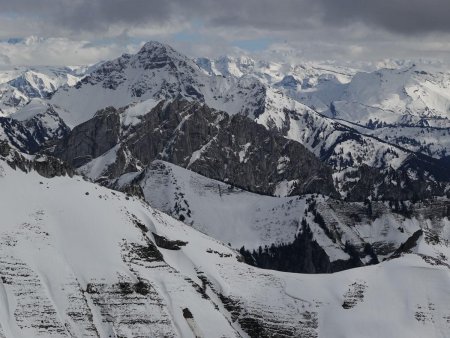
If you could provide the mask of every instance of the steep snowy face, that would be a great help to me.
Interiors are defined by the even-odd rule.
[[[183,84],[181,80],[193,81],[198,68],[190,59],[174,50],[173,47],[153,41],[145,44],[137,54],[133,55],[125,55],[115,60],[104,63],[94,72],[87,78],[83,82],[80,86],[86,83],[93,85],[97,84],[101,84],[103,88],[114,89],[121,87],[125,82],[129,82],[130,88],[120,88],[129,90],[129,97],[140,97],[144,95],[149,91],[156,96],[160,90],[162,94],[166,90],[174,95],[176,90],[186,94],[189,89],[188,84]],[[160,88],[164,83],[168,87]]]
[[[85,182],[80,178],[61,177],[49,180],[32,173],[27,175],[11,169],[2,162],[0,182],[1,190],[0,202],[8,213],[4,213],[1,221],[2,261],[2,287],[0,325],[2,334],[8,337],[102,337],[114,334],[126,337],[148,336],[194,337],[198,331],[209,337],[236,336],[236,330],[227,320],[227,312],[222,313],[215,309],[215,300],[210,299],[201,288],[202,283],[186,255],[168,249],[167,260],[175,255],[181,258],[186,269],[185,273],[165,262],[164,249],[159,250],[154,243],[154,236],[163,235],[159,228],[178,227],[181,240],[179,245],[196,247],[207,256],[205,245],[226,254],[227,258],[214,258],[206,264],[227,260],[237,261],[235,253],[210,239],[198,234],[202,246],[183,232],[191,232],[187,227],[155,211],[138,201],[127,198],[121,194]],[[19,183],[27,190],[26,199],[22,198],[15,185]],[[183,317],[183,309],[188,309],[193,318]],[[174,246],[176,242],[166,241]],[[85,215],[80,217],[81,209]]]
[[[256,269],[240,261],[242,257],[227,246],[155,210],[133,197],[92,184],[79,177],[60,176],[49,179],[32,172],[28,173],[12,169],[0,159],[0,204],[2,208],[0,227],[1,256],[0,333],[7,337],[106,337],[110,336],[135,337],[163,336],[168,337],[256,337],[267,336],[312,337],[341,335],[347,337],[377,337],[382,336],[444,338],[450,329],[449,271],[446,261],[450,255],[447,241],[440,235],[417,233],[398,250],[396,258],[377,265],[329,275],[303,275]],[[360,235],[367,236],[372,230],[360,228]],[[448,236],[448,222],[442,224]],[[373,316],[373,309],[379,309],[378,316]]]
[[[52,82],[50,78],[38,73],[32,71],[28,71],[20,76],[8,82],[12,86],[18,89],[23,93],[30,98],[39,97],[46,97],[57,89],[57,84]]]
[[[236,77],[210,76],[202,70],[190,59],[179,53],[169,46],[156,42],[148,42],[136,55],[124,55],[115,60],[103,63],[99,68],[73,88],[66,86],[57,91],[51,99],[51,103],[70,112],[62,117],[69,126],[73,127],[91,118],[97,110],[102,109],[108,106],[122,107],[151,99],[156,100],[166,100],[183,98],[187,100],[207,103],[210,107],[226,111],[232,114],[239,113],[253,117],[258,115],[263,108],[265,101],[265,87],[255,77]]]
[[[61,117],[72,127],[87,120],[93,116],[97,110],[110,106],[122,107],[131,103],[153,98],[153,99],[174,98],[179,96],[202,101],[203,97],[199,90],[201,83],[200,79],[205,76],[191,60],[177,52],[169,46],[155,42],[148,42],[136,55],[123,55],[116,60],[105,62],[95,71],[84,79],[74,88],[64,87],[57,91],[51,99],[51,103],[66,109],[71,113]]]

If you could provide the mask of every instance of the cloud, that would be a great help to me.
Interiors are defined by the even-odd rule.
[[[0,65],[9,65],[11,64],[11,60],[10,59],[7,55],[3,54],[0,53]]]
[[[91,64],[100,60],[104,60],[116,57],[121,54],[127,52],[134,52],[139,48],[140,44],[123,46],[119,44],[110,43],[102,46],[81,40],[73,40],[65,38],[40,38],[32,36],[25,39],[13,41],[15,42],[7,41],[0,42],[0,63],[6,64],[23,65],[70,65]]]
[[[158,25],[168,22],[202,20],[212,26],[243,26],[274,30],[289,30],[322,25],[347,25],[357,22],[363,22],[391,31],[406,34],[425,33],[437,31],[450,32],[450,21],[447,16],[450,11],[450,1],[446,0],[281,0],[233,0],[221,1],[199,0],[40,0],[0,0],[0,12],[5,16],[28,19],[56,25],[71,33],[85,31],[98,33],[108,31],[111,26],[123,26],[134,27],[150,23]]]
[[[197,56],[201,53],[210,56],[241,50],[253,51],[270,46],[280,46],[284,43],[297,50],[297,54],[303,57],[335,59],[377,59],[403,57],[427,57],[448,58],[450,35],[450,22],[447,18],[450,8],[450,0],[241,0],[170,0],[0,0],[0,39],[15,37],[41,36],[49,40],[29,45],[20,44],[16,47],[1,45],[0,52],[8,57],[13,64],[25,62],[49,62],[82,63],[119,54],[145,40],[153,39],[170,43],[193,56]],[[49,42],[56,43],[59,50],[52,49]],[[46,52],[50,53],[49,58],[44,56]]]
[[[450,1],[446,0],[360,0],[356,1],[352,0],[318,0],[323,10],[323,15],[324,21],[333,24],[345,25],[357,21],[383,28],[389,31],[401,33],[405,35],[413,35],[419,33],[442,32],[450,32],[450,21],[448,18],[450,11]]]

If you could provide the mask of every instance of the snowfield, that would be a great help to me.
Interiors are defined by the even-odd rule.
[[[239,255],[225,245],[154,209],[134,198],[90,183],[77,176],[46,179],[34,172],[26,173],[11,168],[4,162],[0,162],[0,202],[2,213],[0,224],[1,257],[0,312],[1,334],[6,337],[98,337],[119,336],[240,337],[263,335],[279,335],[309,337],[446,337],[450,329],[450,269],[445,262],[450,256],[450,251],[447,245],[431,245],[422,237],[413,253],[373,266],[327,275],[311,275],[293,274],[258,269],[239,262]],[[163,257],[156,252],[156,235],[165,237],[170,241],[184,241],[177,250],[158,248]],[[187,307],[193,318],[182,316]],[[440,260],[428,258],[430,254],[439,255]]]

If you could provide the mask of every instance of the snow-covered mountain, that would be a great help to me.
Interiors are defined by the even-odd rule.
[[[322,66],[313,63],[298,66],[257,61],[247,58],[222,58],[218,60],[196,59],[197,63],[166,45],[156,42],[148,42],[136,55],[124,55],[115,60],[103,63],[75,86],[66,85],[57,90],[48,102],[35,100],[13,116],[22,121],[45,118],[41,125],[49,125],[48,120],[52,121],[52,128],[43,139],[51,139],[52,135],[62,137],[66,133],[59,132],[79,125],[93,118],[97,111],[108,106],[132,112],[133,126],[155,106],[157,102],[181,99],[202,104],[220,111],[247,116],[270,130],[302,144],[332,168],[335,188],[344,197],[359,201],[372,194],[376,198],[396,198],[407,199],[422,195],[443,195],[446,191],[447,178],[436,175],[437,171],[447,171],[445,159],[438,161],[446,155],[446,142],[435,145],[434,139],[446,133],[446,129],[403,126],[408,130],[394,129],[392,125],[374,129],[374,125],[382,127],[373,121],[365,127],[355,123],[354,117],[350,122],[336,117],[325,109],[333,108],[334,97],[343,96],[349,88],[358,87],[352,83],[364,74],[336,67]],[[399,186],[423,186],[403,194],[388,192],[392,180]],[[398,87],[406,77],[396,70],[389,79]],[[60,117],[48,116],[49,106]],[[418,141],[412,138],[417,134],[423,135]],[[366,77],[377,76],[372,73],[364,73]],[[425,75],[416,71],[413,76]],[[391,115],[405,116],[398,112]],[[322,107],[322,114],[316,111]],[[313,99],[305,99],[304,94]]]
[[[64,86],[54,94],[50,101],[54,105],[65,110],[62,117],[69,126],[75,126],[92,118],[97,110],[110,106],[118,108],[150,99],[163,100],[183,98],[204,103],[213,108],[233,114],[239,113],[250,116],[257,116],[266,104],[265,96],[266,88],[254,77],[226,78],[219,76],[209,76],[197,66],[194,61],[176,51],[172,47],[156,42],[149,42],[135,55],[123,55],[117,59],[103,63],[99,68],[84,79],[74,87]]]
[[[391,255],[418,230],[427,228],[441,234],[446,233],[447,221],[439,216],[430,224],[428,215],[440,215],[440,210],[447,202],[443,200],[427,206],[419,203],[413,204],[409,202],[397,204],[385,202],[345,203],[336,200],[314,196],[276,197],[258,195],[219,181],[213,180],[166,162],[156,161],[140,172],[125,174],[108,185],[117,189],[143,197],[151,205],[192,226],[196,229],[226,243],[237,249],[243,247],[250,252],[259,248],[272,248],[274,255],[283,248],[295,257],[295,245],[302,240],[304,256],[309,249],[317,259],[313,262],[292,258],[289,264],[283,260],[288,257],[268,259],[254,264],[279,270],[301,272],[331,272],[381,261]],[[429,209],[427,214],[423,213],[425,207]],[[319,245],[310,245],[315,242]],[[84,167],[82,171],[90,168]]]
[[[89,170],[84,172],[94,180],[114,178],[131,171],[138,171],[156,159],[166,160],[213,178],[256,192],[283,196],[309,192],[317,192],[332,196],[336,189],[342,197],[352,200],[361,201],[369,197],[377,199],[416,199],[445,194],[449,178],[445,171],[446,163],[385,143],[374,137],[362,135],[355,130],[321,116],[314,112],[286,114],[289,141],[275,128],[264,129],[257,122],[265,117],[265,112],[254,122],[249,118],[218,112],[198,103],[183,100],[165,101],[159,102],[152,99],[118,109],[111,107],[100,111],[91,119],[75,127],[65,140],[60,141],[52,153],[77,167],[86,165]],[[322,173],[317,176],[318,161],[312,158],[312,153],[325,163],[328,169],[318,170]],[[321,174],[332,173],[333,180]],[[308,182],[307,177],[317,177]]]
[[[0,73],[0,239],[0,337],[430,337],[445,338],[450,330],[450,201],[450,175],[446,138],[448,134],[447,73],[437,68],[409,65],[369,72],[310,62],[299,65],[255,60],[244,56],[193,60],[162,43],[149,42],[139,52],[86,68],[26,68]]]
[[[408,237],[420,224],[405,220],[404,231],[390,234],[406,239],[388,260],[378,265],[325,275],[305,275],[263,270],[244,264],[242,255],[226,245],[152,208],[135,197],[107,189],[86,181],[78,176],[71,177],[63,172],[45,178],[33,170],[11,169],[11,151],[2,144],[0,154],[1,255],[0,332],[4,337],[106,337],[110,336],[133,337],[263,337],[268,336],[317,337],[321,336],[370,337],[388,336],[405,337],[445,337],[450,328],[448,303],[449,267],[446,261],[450,256],[448,219],[428,221],[426,229],[416,231]],[[394,220],[383,218],[371,225],[359,226],[359,237],[376,239],[374,229],[383,237],[397,225]],[[21,161],[36,161],[45,167],[45,160],[29,158]],[[185,197],[192,201],[196,193]],[[285,211],[292,204],[285,201]]]
[[[334,65],[317,63],[318,62],[305,62],[301,64],[286,63],[253,59],[246,56],[235,57],[229,56],[223,56],[216,59],[200,58],[194,59],[198,66],[208,74],[213,75],[218,75],[226,77],[241,77],[245,75],[250,75],[255,77],[266,84],[293,90],[294,91],[315,87],[318,83],[328,80],[333,80],[342,83],[348,83],[357,70]]]
[[[310,99],[322,102],[320,106],[316,105],[316,109],[330,116],[371,127],[387,125],[412,125],[436,127],[448,127],[450,115],[450,72],[423,65],[413,65],[405,68],[395,69],[383,69],[370,73],[357,73],[348,84],[338,85],[330,83],[324,83],[298,99],[306,104]]]
[[[375,127],[375,135],[383,135],[382,139],[394,144],[439,158],[446,156],[448,149],[447,144],[436,144],[435,139],[440,137],[449,127],[450,87],[450,74],[443,65],[418,63],[419,64],[404,63],[392,64],[392,68],[384,68],[369,73],[346,68],[307,62],[300,65],[281,64],[273,62],[257,61],[246,58],[223,57],[216,60],[201,58],[196,60],[197,64],[209,74],[217,74],[229,77],[246,75],[254,76],[264,83],[282,91],[285,95],[298,101],[320,113],[353,125],[357,128],[363,126],[362,132],[369,135]]]
[[[100,111],[90,120],[75,127],[65,140],[59,142],[52,153],[76,167],[85,166],[87,175],[96,180],[116,178],[124,173],[138,170],[156,159],[162,159],[190,169],[212,178],[228,182],[254,192],[269,194],[291,195],[318,192],[328,195],[336,194],[331,176],[331,170],[303,146],[297,142],[293,142],[265,128],[249,118],[239,115],[229,115],[223,112],[219,112],[199,103],[182,100],[162,101],[139,117],[138,123],[129,126],[130,113],[134,115],[137,106],[117,110],[112,107]]]
[[[15,112],[20,108],[24,106],[29,102],[29,98],[24,94],[16,88],[6,83],[2,83],[0,86],[0,116],[6,116],[10,115]]]
[[[72,86],[79,82],[82,78],[98,67],[98,64],[88,67],[83,66],[71,67],[50,67],[46,66],[34,67],[17,67],[11,70],[0,70],[0,116],[7,116],[12,114],[27,104],[32,98],[47,98],[62,85]]]

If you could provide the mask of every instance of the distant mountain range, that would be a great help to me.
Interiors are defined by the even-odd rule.
[[[368,72],[312,62],[297,65],[235,57],[191,59],[167,45],[150,41],[137,52],[89,67],[23,67],[0,73],[0,162],[1,248],[0,337],[109,337],[308,337],[331,336],[360,337],[445,337],[450,330],[449,284],[450,234],[450,161],[447,153],[450,142],[450,71],[437,66],[410,64]]]

